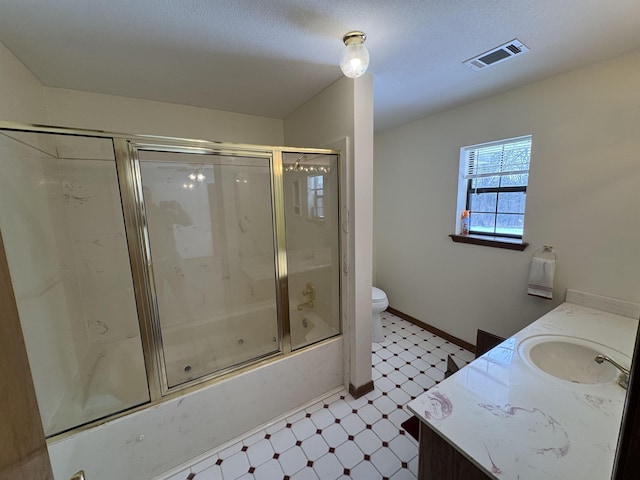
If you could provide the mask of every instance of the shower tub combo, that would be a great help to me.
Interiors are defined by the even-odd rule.
[[[335,151],[241,145],[0,123],[0,223],[42,420],[53,457],[56,449],[66,450],[65,440],[96,428],[144,417],[149,406],[164,408],[176,399],[231,382],[236,375],[284,361],[293,355],[325,347],[341,357],[340,348],[329,345],[340,338],[339,154]],[[339,385],[340,360],[327,362],[329,384]],[[146,468],[156,473],[190,458],[173,458]],[[133,474],[95,468],[93,478]],[[196,456],[214,444],[186,449],[181,455]]]

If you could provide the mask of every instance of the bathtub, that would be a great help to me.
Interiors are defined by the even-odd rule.
[[[81,364],[81,369],[76,375],[76,379],[73,383],[74,387],[66,393],[51,419],[44,428],[48,436],[56,434],[84,423],[88,423],[149,401],[146,373],[142,353],[140,338],[136,337],[107,344],[92,344]]]
[[[229,315],[222,315],[190,324],[175,325],[163,330],[163,348],[165,355],[165,366],[169,385],[174,386],[194,380],[202,376],[217,372],[279,351],[275,303],[257,305]],[[295,311],[290,313],[292,348],[297,349],[339,334],[338,330],[330,326],[312,311]]]
[[[169,385],[176,386],[279,351],[275,305],[271,302],[244,309],[231,315],[223,315],[190,324],[175,325],[163,330],[163,345],[166,371]],[[48,436],[57,434],[81,424],[90,422],[145,403],[149,401],[146,375],[140,339],[136,337],[113,343],[92,345],[82,363],[83,369],[78,374],[73,389],[67,392],[45,429]],[[312,311],[296,311],[290,314],[292,349],[298,349],[339,334],[338,330],[330,326]]]
[[[217,316],[191,323],[170,326],[162,331],[165,365],[169,386],[175,386],[273,353],[279,351],[275,304],[271,302],[252,306],[230,314]]]

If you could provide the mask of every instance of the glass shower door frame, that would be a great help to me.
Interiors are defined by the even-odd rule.
[[[182,145],[178,142],[158,143],[137,142],[123,138],[115,138],[114,142],[120,182],[127,187],[122,189],[122,200],[127,228],[130,254],[134,277],[134,281],[143,341],[143,346],[152,401],[179,390],[200,384],[236,371],[246,366],[251,366],[291,353],[287,277],[287,267],[282,182],[282,152],[271,149],[250,149],[243,146],[237,149]],[[280,341],[278,351],[223,369],[171,387],[168,382],[156,288],[154,281],[149,228],[147,222],[139,155],[141,151],[204,155],[225,156],[263,158],[269,162],[273,235],[275,254],[276,292],[276,308]]]

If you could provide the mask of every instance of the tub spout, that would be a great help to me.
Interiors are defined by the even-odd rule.
[[[300,311],[306,308],[313,308],[314,304],[313,300],[311,300],[300,304],[297,306],[297,310]]]

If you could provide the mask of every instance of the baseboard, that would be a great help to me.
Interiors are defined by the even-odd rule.
[[[349,384],[349,393],[356,399],[374,390],[374,384],[373,380],[372,380],[356,388],[351,384]]]
[[[475,354],[476,352],[476,346],[439,329],[423,322],[413,317],[388,306],[387,311],[413,324],[438,336]]]

